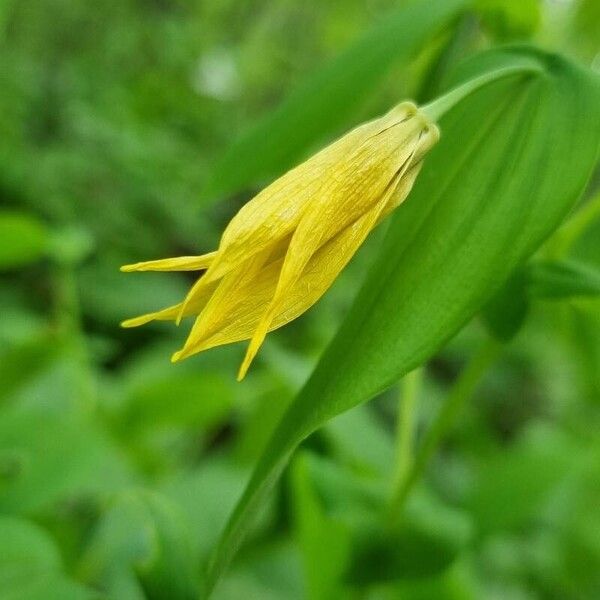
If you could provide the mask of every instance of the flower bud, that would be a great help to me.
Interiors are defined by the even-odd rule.
[[[242,379],[268,332],[283,326],[303,313],[323,295],[375,226],[408,196],[426,154],[440,137],[437,127],[411,102],[403,102],[381,117],[357,127],[272,183],[240,209],[223,233],[218,250],[201,256],[166,259],[125,266],[124,271],[155,270],[159,271],[204,270],[182,303],[123,323],[125,327],[137,326],[155,319],[179,321],[182,317],[197,316],[183,349],[173,355],[174,362],[215,346],[250,339],[250,344],[239,374]]]

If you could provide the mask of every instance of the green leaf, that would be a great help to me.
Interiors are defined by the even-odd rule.
[[[600,271],[591,266],[570,260],[566,261],[536,262],[529,266],[529,279],[528,286],[530,295],[535,298],[560,300],[568,298],[600,295]]]
[[[472,523],[465,512],[450,507],[424,489],[417,489],[407,505],[401,523],[392,527],[380,518],[385,508],[386,496],[376,512],[370,514],[370,519],[353,528],[352,552],[345,575],[345,581],[356,586],[376,585],[385,582],[405,580],[430,580],[442,574],[456,561],[472,537],[473,531]]]
[[[297,536],[301,549],[308,590],[307,598],[313,600],[341,597],[340,582],[349,552],[350,538],[348,528],[342,523],[329,517],[325,514],[311,482],[309,468],[306,456],[301,455],[295,460],[292,475],[292,488]]]
[[[108,493],[122,487],[131,475],[127,464],[109,438],[96,422],[75,412],[60,412],[57,408],[15,404],[5,407],[0,413],[0,510],[7,512],[32,513],[44,510],[56,503],[79,495]]]
[[[405,522],[396,530],[391,531],[384,529],[379,523],[360,532],[360,536],[354,540],[354,552],[345,578],[351,585],[363,586],[402,579],[415,579],[435,577],[447,569],[457,557],[464,543],[463,531],[459,535],[445,522],[439,520],[434,524],[443,526],[434,528],[432,523]]]
[[[6,582],[16,571],[28,573],[58,571],[61,567],[60,554],[54,543],[47,533],[37,526],[23,519],[3,515],[0,519],[0,544],[2,549],[0,553],[0,581]]]
[[[244,134],[217,160],[204,190],[205,197],[214,197],[228,194],[287,169],[312,145],[345,125],[394,64],[410,57],[427,38],[431,36],[454,16],[466,4],[466,0],[417,0],[390,14],[337,58],[309,77],[276,109],[262,119]]]
[[[572,260],[560,260],[558,261],[537,261],[515,271],[505,284],[486,306],[482,312],[483,320],[490,331],[497,339],[507,342],[519,331],[527,316],[531,300],[561,300],[585,297],[596,297],[600,295],[600,272],[591,266]]]
[[[311,598],[328,598],[341,597],[340,585],[344,583],[360,587],[403,579],[435,577],[448,568],[455,560],[472,536],[472,526],[465,513],[449,507],[435,497],[420,489],[409,504],[401,524],[394,528],[380,518],[387,507],[389,491],[383,480],[373,480],[366,476],[340,467],[327,459],[304,452],[292,464],[292,488],[299,542],[302,550]]]
[[[582,382],[587,389],[584,395],[597,404],[600,400],[600,299],[589,299],[572,302],[571,310],[568,315],[567,325],[574,357],[580,373]]]
[[[3,515],[0,519],[0,589],[3,600],[84,600],[98,597],[98,595],[70,580],[62,572],[62,565],[59,551],[54,542],[46,532],[36,525],[25,520]]]
[[[51,364],[52,360],[56,359],[61,349],[59,341],[56,336],[44,332],[22,343],[0,349],[0,380],[2,384],[0,391],[0,402],[5,401],[17,390],[32,380],[41,372]]]
[[[406,579],[387,586],[389,593],[380,597],[392,600],[400,598],[404,600],[476,600],[481,598],[482,591],[480,582],[476,578],[473,567],[466,561],[457,561],[454,565],[439,575],[423,579]]]
[[[44,225],[34,216],[21,212],[2,210],[0,214],[0,260],[0,270],[11,269],[21,267],[40,259],[45,253],[47,249],[48,236]]]
[[[477,524],[479,531],[484,535],[499,531],[522,528],[552,497],[558,486],[568,474],[575,472],[578,462],[582,463],[586,456],[585,447],[560,431],[540,426],[528,430],[509,451],[505,447],[493,455],[482,457],[479,476],[475,480],[467,505]]]
[[[584,49],[587,56],[591,59],[597,55],[598,49],[598,41],[600,33],[600,4],[595,0],[580,0],[577,4],[574,21],[572,24],[573,29],[572,34],[574,46],[579,46]]]
[[[524,267],[517,269],[501,289],[485,307],[482,313],[483,320],[492,335],[501,341],[506,342],[513,338],[521,328],[528,314],[531,300],[562,300],[583,297],[597,297],[600,293],[600,273],[592,267],[572,260],[559,261],[533,262]]]
[[[208,587],[209,591],[241,544],[249,524],[298,444],[330,418],[375,396],[429,358],[488,302],[517,266],[525,260],[559,224],[581,195],[597,158],[600,135],[600,87],[592,75],[557,56],[522,47],[484,53],[461,69],[461,80],[507,65],[526,64],[539,67],[541,73],[509,77],[480,89],[445,115],[441,122],[442,140],[429,156],[410,198],[396,211],[381,252],[353,306],[307,383],[288,409],[259,460],[252,477],[224,533],[209,570]]]
[[[541,20],[541,9],[539,0],[520,0],[516,2],[512,0],[476,0],[476,7],[482,17],[484,23],[497,39],[506,41],[530,37],[537,29]]]
[[[366,407],[360,406],[339,416],[327,424],[323,431],[323,435],[332,448],[333,452],[339,455],[340,459],[353,466],[366,471],[381,474],[389,474],[392,468],[394,451],[392,437],[383,422],[379,422],[376,415]],[[356,444],[359,439],[361,444]]]
[[[83,562],[83,568],[88,578],[103,587],[115,597],[124,597],[116,593],[127,585],[130,598],[134,596],[136,574],[145,593],[140,598],[148,597],[155,598],[167,597],[175,599],[190,600],[198,597],[198,582],[194,574],[195,556],[192,551],[189,527],[184,515],[175,504],[163,496],[143,490],[134,490],[120,495],[104,517]]]
[[[306,588],[296,545],[287,540],[278,540],[254,549],[245,559],[225,580],[216,597],[220,600],[228,600],[242,598],[261,600],[306,600]]]
[[[132,430],[147,433],[156,429],[176,427],[206,430],[214,426],[226,417],[234,401],[234,389],[230,381],[216,374],[196,372],[175,372],[170,368],[166,374],[157,376],[150,374],[128,392],[123,414],[119,416],[124,420],[130,434]]]
[[[503,342],[507,342],[517,334],[526,319],[529,308],[529,299],[527,291],[528,278],[525,269],[517,269],[500,290],[484,308],[482,312],[483,321],[492,335],[497,339]]]
[[[219,529],[226,523],[228,515],[243,490],[243,482],[248,478],[248,470],[221,457],[211,457],[205,459],[199,468],[179,474],[161,487],[162,493],[178,505],[185,514],[190,529],[194,552],[205,559],[218,538]],[[272,506],[262,512],[270,524],[274,516]],[[265,524],[261,522],[260,535],[264,534]]]

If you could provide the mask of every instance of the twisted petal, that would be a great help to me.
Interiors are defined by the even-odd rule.
[[[417,141],[423,126],[422,116],[415,117],[418,111],[414,104],[404,101],[383,116],[356,128],[271,184],[240,209],[224,231],[219,248],[205,275],[190,291],[182,304],[177,320],[179,322],[186,311],[187,304],[209,284],[240,267],[243,262],[255,254],[268,250],[294,232],[309,211],[318,222],[336,223],[320,236],[315,249],[354,221],[375,203],[395,173],[406,160]],[[332,203],[332,198],[345,198],[345,202]],[[368,194],[360,193],[365,188],[369,190]]]
[[[405,102],[397,106],[382,117],[358,127],[274,182],[243,207],[234,217],[224,232],[217,251],[197,257],[181,257],[133,264],[122,267],[124,271],[205,270],[182,303],[123,322],[124,327],[132,327],[154,320],[177,320],[195,314],[196,319],[184,347],[171,358],[176,361],[211,347],[247,339],[250,343],[237,378],[242,379],[268,332],[293,320],[315,303],[330,286],[373,228],[406,198],[420,169],[423,157],[438,139],[438,129],[411,103]]]
[[[154,320],[177,320],[182,313],[183,303],[180,303],[161,310],[126,320],[121,323],[121,327],[130,328],[140,326],[145,324]],[[211,283],[211,285],[204,287],[202,293],[196,295],[192,301],[188,303],[183,312],[183,316],[185,317],[199,314],[205,307],[217,287],[217,282]]]
[[[272,183],[239,210],[224,231],[216,258],[207,273],[207,281],[217,279],[236,267],[249,256],[266,248],[287,236],[295,229],[308,207],[315,204],[323,205],[322,193],[332,180],[342,181],[347,172],[353,173],[359,158],[356,154],[357,149],[362,149],[361,156],[371,155],[369,147],[364,147],[371,139],[413,115],[417,110],[413,103],[404,102],[382,117],[357,127]]]
[[[311,307],[329,288],[372,229],[389,211],[406,197],[421,166],[416,164],[391,192],[376,206],[350,226],[323,245],[309,261],[300,279],[289,289],[269,326],[270,332],[295,319]],[[227,304],[220,305],[219,310],[209,315],[206,308],[203,318],[199,317],[184,347],[174,358],[179,360],[212,347],[248,339],[252,337],[273,297],[284,261],[280,256],[260,270],[255,278],[246,280],[244,284],[236,288],[236,293],[228,298]],[[249,363],[240,370],[239,379],[245,375]]]
[[[301,277],[304,270],[313,255],[324,243],[335,236],[341,229],[359,218],[361,214],[375,214],[376,221],[389,202],[406,173],[410,170],[414,159],[421,145],[431,142],[422,137],[423,123],[414,118],[406,127],[396,126],[404,131],[394,132],[391,136],[395,146],[397,136],[404,138],[404,143],[400,150],[392,154],[393,159],[389,160],[385,153],[382,157],[381,146],[374,149],[364,144],[379,160],[373,165],[363,158],[356,163],[354,179],[348,174],[342,186],[333,186],[331,195],[324,194],[318,205],[316,203],[308,209],[295,231],[285,258],[273,298],[260,321],[252,338],[240,371],[240,377],[244,375],[263,342],[273,320],[284,302],[289,291]],[[386,140],[377,140],[378,145],[385,144]],[[395,168],[395,172],[387,172]],[[375,221],[369,226],[374,227]]]
[[[216,256],[216,251],[198,256],[188,256],[156,260],[136,263],[122,266],[120,270],[124,272],[147,271],[188,271],[205,270],[209,268]]]

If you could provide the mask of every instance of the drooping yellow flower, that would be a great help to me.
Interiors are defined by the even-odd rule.
[[[173,355],[172,360],[177,361],[212,347],[243,340],[251,340],[237,379],[242,379],[269,331],[279,328],[305,312],[325,293],[374,227],[406,198],[422,165],[423,157],[439,138],[438,128],[411,102],[403,102],[381,117],[358,127],[275,181],[240,209],[223,233],[218,250],[204,255],[174,258],[138,263],[122,267],[122,271],[204,271],[183,302],[156,312],[125,321],[122,326],[135,327],[156,319],[180,321],[183,317],[196,316],[195,322],[182,349]]]

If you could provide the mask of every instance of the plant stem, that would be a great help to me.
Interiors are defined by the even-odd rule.
[[[59,330],[67,345],[67,349],[74,362],[75,372],[73,378],[78,400],[85,408],[91,408],[95,401],[95,387],[93,374],[86,345],[86,341],[81,329],[81,315],[79,298],[73,265],[56,262],[54,269],[54,276],[56,288],[56,317]]]
[[[389,521],[392,526],[396,523],[401,513],[407,498],[414,485],[421,477],[431,458],[439,446],[444,436],[455,422],[458,415],[466,403],[471,397],[477,386],[491,365],[499,355],[502,345],[491,338],[486,340],[476,353],[472,357],[456,381],[434,422],[428,431],[406,475],[399,483],[392,498],[389,513]]]
[[[421,111],[434,121],[438,121],[440,117],[450,110],[461,101],[479,89],[491,83],[503,78],[510,76],[535,72],[541,72],[540,68],[531,65],[527,66],[519,65],[521,66],[506,67],[489,72],[468,81],[422,107]]]
[[[549,241],[547,245],[548,251],[552,258],[563,258],[568,252],[574,243],[593,223],[598,218],[600,218],[600,193],[598,193],[589,201],[572,217],[567,222],[564,226],[559,229]]]
[[[413,449],[416,420],[415,409],[422,380],[422,369],[416,369],[404,377],[401,382],[401,388],[399,396],[396,438],[396,468],[394,478],[394,490],[401,487],[409,472],[413,462]]]

